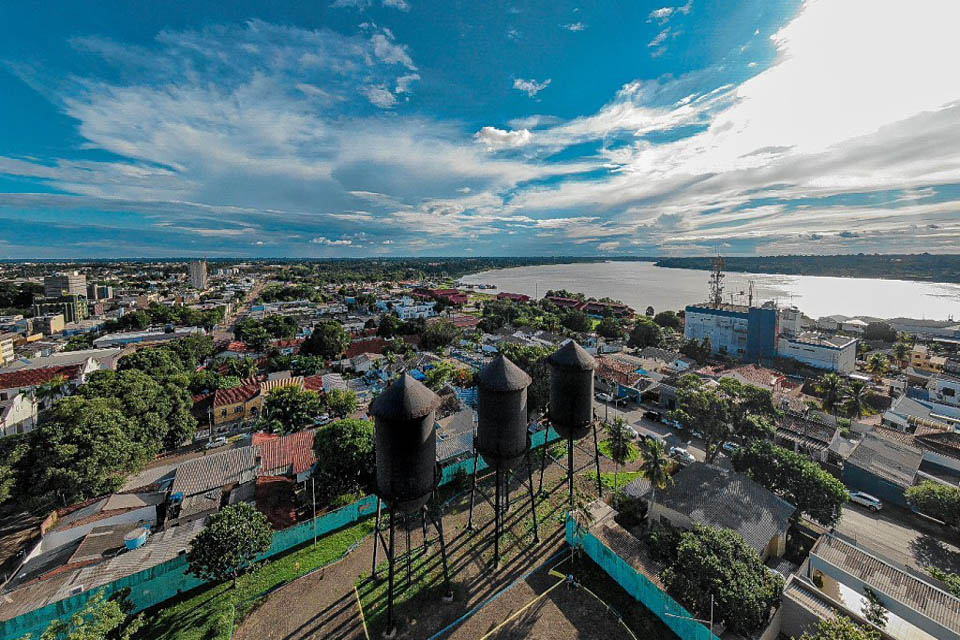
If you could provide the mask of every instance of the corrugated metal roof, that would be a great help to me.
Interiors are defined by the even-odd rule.
[[[171,490],[172,494],[182,493],[185,497],[235,483],[239,484],[252,481],[256,478],[256,450],[252,445],[213,454],[187,461],[176,470],[176,474]]]
[[[857,578],[876,591],[908,606],[944,627],[960,634],[960,599],[955,597],[832,535],[823,535],[811,550],[811,554]]]
[[[847,459],[847,464],[852,464],[877,476],[904,487],[909,487],[913,485],[915,477],[923,458],[923,453],[918,449],[867,433]]]

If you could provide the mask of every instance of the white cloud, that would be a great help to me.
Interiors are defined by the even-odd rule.
[[[378,33],[371,36],[371,42],[374,48],[374,53],[377,58],[389,64],[399,64],[404,66],[413,71],[417,69],[412,60],[405,45],[399,45],[395,43],[386,34]]]
[[[563,28],[569,31],[574,32],[579,32],[583,31],[588,27],[582,22],[573,22],[575,23],[570,23],[563,25]]]
[[[379,108],[386,109],[392,108],[396,103],[396,97],[389,90],[382,86],[368,86],[363,89],[363,92],[371,103]]]
[[[545,88],[551,84],[551,78],[541,82],[532,79],[530,80],[525,80],[520,78],[516,78],[513,83],[513,88],[527,93],[528,96],[532,98]]]
[[[311,243],[316,244],[320,244],[326,246],[348,246],[353,244],[353,241],[349,239],[340,239],[334,240],[321,236],[317,236],[310,240]]]
[[[508,131],[489,126],[485,126],[478,131],[474,136],[475,140],[485,145],[488,150],[496,150],[521,147],[529,144],[533,137],[530,131],[526,129]]]
[[[404,0],[383,0],[383,7],[389,7],[394,8],[403,11],[409,11],[410,7],[409,3]]]
[[[663,20],[667,19],[674,13],[675,9],[672,7],[664,7],[654,10],[649,14],[649,18],[655,20]]]
[[[656,47],[662,44],[666,39],[669,35],[671,30],[669,26],[659,32],[647,45],[649,47]]]
[[[404,75],[397,78],[395,92],[398,94],[403,93],[407,93],[411,91],[411,85],[415,82],[420,80],[420,75],[415,73]]]

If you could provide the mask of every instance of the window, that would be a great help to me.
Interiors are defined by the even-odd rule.
[[[226,417],[228,412],[226,408],[225,408],[221,410],[221,415],[222,417]]]

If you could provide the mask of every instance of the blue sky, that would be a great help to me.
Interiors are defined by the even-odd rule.
[[[956,252],[960,233],[960,98],[958,2],[947,1],[801,0],[491,3],[413,0],[319,0],[315,2],[100,2],[2,3],[0,16],[0,258],[149,256],[634,255],[756,254],[897,251]]]

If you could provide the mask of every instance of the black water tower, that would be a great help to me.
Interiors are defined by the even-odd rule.
[[[482,369],[478,377],[478,400],[477,451],[490,466],[496,469],[512,469],[525,455],[528,449],[527,387],[532,383],[531,377],[507,358],[501,354]]]
[[[413,512],[426,504],[437,485],[435,411],[441,401],[436,394],[408,374],[404,374],[370,404],[370,413],[375,419],[375,447],[378,495],[395,511],[405,513]]]
[[[593,419],[594,371],[596,367],[596,360],[575,341],[571,340],[548,358],[551,371],[549,414],[551,423],[560,436],[567,439],[577,440],[588,435]]]

